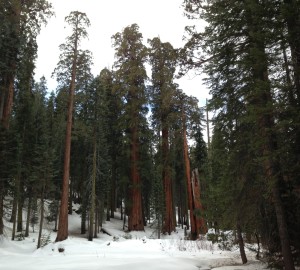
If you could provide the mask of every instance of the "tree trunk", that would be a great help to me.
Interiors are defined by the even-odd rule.
[[[144,230],[144,226],[142,210],[142,202],[141,187],[141,183],[138,165],[139,159],[138,154],[139,150],[138,143],[138,130],[136,125],[130,129],[131,138],[130,147],[130,155],[131,177],[131,185],[130,189],[131,193],[131,201],[129,218],[128,223],[128,231],[140,231]],[[136,119],[137,115],[133,118]]]
[[[110,210],[111,212],[110,217],[113,218],[114,218],[114,212],[116,209],[116,162],[115,157],[112,162],[112,173],[111,186],[110,203]]]
[[[204,210],[201,201],[201,195],[199,176],[198,170],[197,168],[193,170],[192,175],[192,184],[193,200],[195,215],[195,223],[196,227],[197,235],[202,234],[206,234],[207,232],[207,227],[204,218],[203,219],[204,213],[203,215]]]
[[[17,208],[17,198],[16,193],[13,200],[12,214],[11,212],[11,215],[10,222],[13,222],[14,218],[15,214],[16,216]]]
[[[166,233],[171,234],[171,232],[175,230],[175,228],[173,216],[173,206],[172,185],[170,168],[169,159],[170,152],[169,145],[169,132],[167,124],[166,124],[164,119],[162,119],[162,154],[163,170],[162,174],[163,182],[165,197],[165,213],[163,225],[163,232]]]
[[[240,228],[239,220],[237,223],[237,233],[239,246],[241,258],[242,259],[242,263],[245,264],[247,263],[247,259],[244,247],[244,243],[242,235],[241,226]]]
[[[94,233],[93,238],[97,238],[98,224],[98,210],[96,205],[95,207],[95,218]]]
[[[274,103],[272,98],[268,72],[268,61],[265,49],[265,45],[262,36],[261,28],[259,28],[259,18],[249,10],[249,30],[253,33],[249,36],[250,46],[254,50],[250,50],[250,56],[252,60],[252,68],[254,84],[253,86],[254,90],[249,94],[249,103],[254,114],[257,126],[257,130],[260,141],[260,148],[263,159],[263,167],[266,179],[273,195],[273,200],[277,221],[278,229],[285,269],[290,270],[294,270],[295,269],[291,250],[286,217],[282,200],[279,188],[279,184],[282,176],[279,160],[276,154],[278,152],[277,145],[277,140],[275,130],[274,112],[273,105]]]
[[[55,242],[62,241],[68,238],[68,201],[69,197],[68,195],[69,191],[70,167],[71,138],[72,128],[73,108],[75,91],[75,86],[77,58],[77,46],[78,40],[76,37],[75,41],[74,52],[74,56],[72,66],[72,71],[71,82],[69,90],[68,110],[67,119],[65,142],[64,163],[62,188],[61,201],[59,216],[59,222],[57,236]]]
[[[196,240],[198,236],[197,233],[194,213],[193,198],[191,180],[191,174],[190,163],[188,155],[188,149],[186,132],[185,121],[185,115],[184,111],[182,111],[183,117],[182,115],[183,123],[183,152],[185,168],[186,180],[187,186],[188,200],[188,204],[190,212],[190,219],[191,231],[190,229],[191,235],[191,240]]]
[[[87,210],[86,204],[84,201],[82,205],[81,221],[81,234],[85,234],[86,232],[86,226]],[[84,197],[83,200],[85,200]]]
[[[17,232],[21,232],[22,234],[23,226],[23,211],[24,199],[22,194],[21,196],[22,191],[21,191],[18,197],[18,202],[17,219]]]
[[[31,215],[32,203],[32,196],[29,196],[28,203],[27,213],[26,224],[25,233],[25,237],[28,237],[29,235],[29,228]]]
[[[44,191],[42,192],[41,201],[41,210],[40,223],[39,228],[38,241],[37,248],[40,248],[41,246],[41,240],[43,227],[44,215]]]
[[[12,238],[11,238],[13,242],[15,239],[16,227],[17,215],[17,211],[16,211],[14,216],[13,217],[13,223],[12,234]]]
[[[91,241],[93,240],[93,226],[94,222],[97,223],[95,219],[95,211],[96,189],[96,185],[97,159],[97,151],[96,134],[94,134],[94,145],[93,158],[92,177],[92,182],[91,199],[90,218],[90,222],[89,235],[88,240]]]

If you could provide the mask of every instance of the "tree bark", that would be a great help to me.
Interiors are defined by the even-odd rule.
[[[185,121],[185,114],[183,110],[182,112],[183,126],[183,153],[185,168],[186,179],[188,198],[188,205],[190,212],[190,223],[191,231],[190,229],[191,235],[191,240],[194,240],[198,238],[194,213],[193,196],[192,191],[191,178],[191,174],[190,163],[188,153],[188,148],[186,132]]]
[[[93,233],[94,225],[93,227],[94,222],[97,223],[95,217],[95,211],[96,189],[96,181],[97,163],[97,151],[96,134],[94,134],[94,144],[93,159],[92,176],[92,180],[91,201],[90,216],[90,220],[89,235],[88,240],[91,241],[93,240],[93,236],[94,232]],[[96,224],[95,226],[95,233],[96,231]]]
[[[27,213],[26,224],[25,233],[25,237],[28,237],[29,235],[29,231],[30,219],[31,215],[32,203],[32,196],[29,196],[28,203]]]
[[[201,201],[201,193],[199,177],[198,169],[197,168],[193,170],[192,175],[192,183],[193,201],[195,213],[195,220],[197,235],[202,234],[206,234],[207,232],[207,228],[203,215],[204,210]]]
[[[247,259],[244,247],[244,243],[242,235],[241,227],[239,223],[239,220],[237,223],[237,233],[239,246],[241,258],[242,259],[242,263],[245,264],[247,263]]]
[[[110,210],[111,212],[110,217],[113,218],[114,218],[114,212],[116,209],[116,159],[114,156],[112,163],[112,173],[111,186],[110,203]]]
[[[59,220],[57,236],[55,242],[62,241],[68,238],[68,203],[69,195],[70,163],[71,142],[72,124],[75,89],[76,70],[77,60],[77,44],[78,41],[77,37],[75,41],[74,56],[72,66],[72,71],[71,82],[69,90],[69,98],[68,105],[67,122],[65,140],[64,166],[63,175],[62,191],[61,198],[61,202],[59,216]]]
[[[40,223],[39,228],[38,241],[37,248],[40,248],[41,246],[41,240],[43,227],[44,215],[44,191],[42,192],[41,201],[41,210]]]
[[[133,118],[134,126],[130,130],[131,139],[130,146],[130,155],[131,177],[131,188],[130,186],[131,199],[130,212],[128,222],[128,231],[144,231],[144,226],[142,210],[141,182],[138,165],[139,159],[138,154],[139,150],[138,143],[138,130],[136,120],[137,116],[135,115]]]
[[[162,119],[162,152],[163,170],[162,174],[163,182],[165,197],[165,213],[163,227],[163,233],[167,233],[170,235],[173,230],[174,232],[175,228],[173,217],[173,203],[172,184],[170,168],[169,159],[170,152],[169,145],[169,131],[168,127],[166,123],[165,124],[166,120]]]
[[[288,231],[286,216],[279,188],[279,184],[282,176],[279,159],[276,153],[278,149],[275,128],[273,101],[271,93],[271,88],[268,73],[268,61],[265,49],[265,42],[262,37],[261,27],[259,29],[259,18],[249,10],[248,12],[249,30],[252,34],[249,37],[250,49],[250,55],[252,62],[252,68],[254,85],[253,86],[254,90],[249,94],[249,104],[252,108],[257,126],[257,130],[260,141],[260,149],[263,159],[263,167],[267,183],[271,190],[273,196],[273,200],[277,221],[278,231],[281,244],[282,253],[284,261],[285,269],[290,270],[295,270],[291,249]]]

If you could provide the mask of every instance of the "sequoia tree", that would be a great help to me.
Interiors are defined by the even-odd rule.
[[[61,53],[59,62],[55,72],[59,83],[68,85],[69,90],[68,99],[67,121],[65,137],[64,166],[63,173],[62,188],[58,230],[56,241],[64,241],[68,236],[68,201],[70,174],[70,162],[71,142],[72,122],[73,118],[74,98],[75,93],[77,69],[80,62],[81,56],[84,52],[80,51],[80,43],[82,39],[87,37],[86,27],[90,25],[89,19],[87,18],[86,14],[78,11],[73,11],[64,19],[70,26],[72,31],[71,35],[66,38],[66,43],[59,46],[62,53]]]
[[[161,135],[160,152],[161,154],[162,178],[165,196],[165,205],[164,224],[163,231],[169,234],[175,230],[175,223],[173,209],[174,209],[173,202],[173,196],[170,150],[170,144],[169,131],[171,124],[172,114],[174,103],[174,95],[176,86],[174,82],[177,56],[176,51],[169,42],[164,43],[158,38],[154,38],[148,41],[151,47],[149,48],[150,54],[150,62],[152,70],[152,101],[151,99],[153,116],[152,117],[154,126],[157,128],[157,133]]]
[[[140,177],[139,156],[140,151],[139,138],[141,119],[144,115],[146,111],[145,104],[146,104],[145,81],[147,77],[144,65],[147,57],[147,49],[142,43],[142,34],[138,31],[139,29],[138,25],[134,24],[123,29],[123,32],[117,33],[113,36],[113,44],[115,48],[115,54],[116,60],[114,66],[116,69],[116,78],[118,83],[120,83],[119,92],[125,101],[124,113],[127,125],[126,132],[129,136],[130,152],[130,200],[128,228],[130,230],[143,230],[144,226],[142,208],[142,200],[141,189],[142,181]]]

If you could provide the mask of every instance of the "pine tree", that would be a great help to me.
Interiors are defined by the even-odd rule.
[[[0,10],[1,23],[0,30],[0,42],[1,46],[0,53],[1,57],[0,72],[0,110],[1,132],[8,129],[10,116],[13,108],[13,102],[15,91],[15,84],[17,73],[20,72],[20,62],[25,68],[24,72],[28,73],[33,72],[34,66],[34,60],[36,57],[36,38],[40,31],[42,24],[45,24],[47,19],[52,15],[51,6],[47,1],[43,0],[24,1],[16,0],[11,1],[1,1]],[[0,235],[3,229],[2,225],[3,211],[3,195],[4,188],[1,187],[0,201],[0,220]],[[32,52],[28,54],[25,61],[31,61],[33,67],[24,65],[24,54],[25,53],[31,50]],[[8,177],[3,175],[1,169],[0,181],[1,185],[4,185],[4,179]],[[32,77],[32,73],[28,75]]]

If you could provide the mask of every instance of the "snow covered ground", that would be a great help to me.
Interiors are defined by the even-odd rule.
[[[80,217],[75,214],[69,216],[69,230],[70,234],[68,239],[62,242],[54,243],[56,233],[51,231],[51,243],[40,249],[36,250],[37,238],[37,233],[31,233],[29,237],[21,241],[11,241],[10,238],[11,233],[10,224],[6,222],[6,236],[0,239],[0,269],[3,270],[57,270],[61,269],[84,270],[140,270],[144,269],[149,270],[176,270],[219,269],[224,270],[265,269],[266,265],[256,260],[253,252],[247,250],[247,254],[249,262],[242,266],[238,248],[236,248],[232,251],[225,251],[221,250],[210,242],[205,240],[200,240],[195,242],[184,240],[183,233],[181,229],[169,236],[162,235],[162,239],[152,239],[154,234],[154,229],[148,228],[143,232],[139,232],[125,233],[122,229],[122,222],[118,219],[113,219],[103,225],[104,229],[112,235],[101,233],[91,242],[87,240],[85,236],[80,235]],[[63,252],[59,252],[58,249],[63,249]]]

